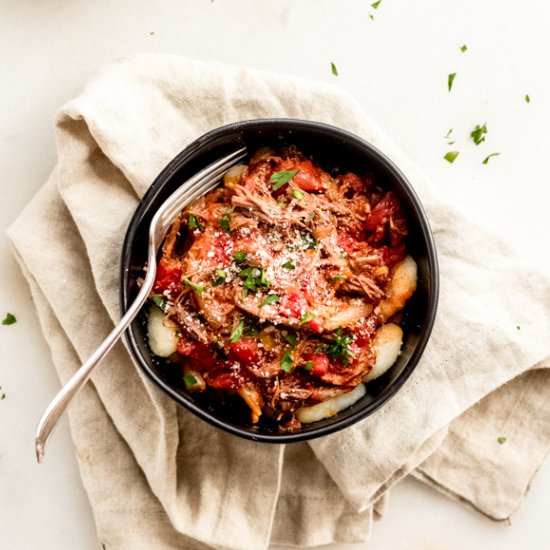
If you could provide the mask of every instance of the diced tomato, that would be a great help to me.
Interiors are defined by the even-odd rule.
[[[258,342],[256,338],[250,337],[243,337],[240,341],[230,343],[230,351],[229,358],[238,361],[245,366],[253,363],[257,363],[259,358]]]
[[[307,353],[303,355],[303,359],[307,362],[313,363],[313,366],[310,372],[311,375],[316,376],[322,376],[328,372],[330,361],[329,357],[325,354],[317,353]]]
[[[327,186],[326,185],[322,178],[322,171],[309,160],[305,160],[294,164],[293,170],[300,170],[294,177],[292,181],[302,190],[316,192],[325,190]]]
[[[240,367],[230,362],[223,362],[211,371],[208,374],[206,381],[208,385],[216,389],[237,389],[243,385],[249,379],[244,368]]]
[[[194,369],[200,372],[208,370],[214,367],[217,361],[217,357],[214,351],[206,344],[199,342],[195,342],[190,340],[185,337],[181,337],[178,341],[177,350],[180,355],[187,357],[192,364]]]
[[[357,251],[359,247],[358,241],[351,235],[347,232],[338,232],[337,237],[337,245],[347,253],[351,253]]]
[[[324,332],[324,323],[322,318],[318,317],[317,317],[312,320],[309,323],[310,328],[315,332],[319,334],[320,334]]]
[[[305,296],[302,291],[292,291],[282,297],[281,301],[280,312],[283,315],[289,317],[300,317],[307,308],[308,304]]]
[[[182,272],[181,267],[176,263],[170,263],[163,258],[158,264],[156,274],[153,290],[162,294],[168,293],[170,295],[176,295],[180,293],[182,289],[182,284],[181,280]]]
[[[364,223],[364,228],[372,233],[368,239],[371,244],[378,244],[383,240],[387,232],[390,239],[390,244],[393,246],[399,244],[406,233],[406,224],[404,212],[397,198],[392,192],[387,192],[375,206],[367,217]]]
[[[227,267],[231,263],[231,259],[233,254],[233,242],[231,238],[228,234],[224,233],[219,233],[214,239],[210,249],[213,253],[213,260],[219,265]]]

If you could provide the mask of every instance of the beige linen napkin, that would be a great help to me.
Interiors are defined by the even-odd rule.
[[[544,394],[550,383],[549,370],[529,370],[550,354],[550,281],[525,263],[499,236],[477,226],[442,201],[432,183],[408,160],[352,99],[334,87],[256,71],[192,61],[180,57],[145,55],[107,65],[87,86],[80,96],[63,107],[57,121],[58,162],[49,180],[9,230],[15,253],[31,286],[40,321],[62,383],[87,358],[118,320],[118,268],[124,232],[141,196],[168,161],[199,135],[223,124],[251,118],[286,117],[325,121],[352,131],[380,148],[402,168],[423,200],[434,231],[441,267],[441,291],[439,311],[433,334],[421,362],[403,389],[380,411],[349,429],[318,440],[284,447],[248,442],[218,431],[176,405],[150,384],[132,363],[122,343],[117,345],[70,408],[70,423],[83,480],[93,508],[101,542],[105,548],[138,549],[205,548],[260,549],[272,544],[316,545],[336,541],[360,541],[369,536],[374,516],[383,514],[387,489],[412,470],[429,484],[497,519],[507,518],[518,505],[548,449],[550,438],[550,405]]]

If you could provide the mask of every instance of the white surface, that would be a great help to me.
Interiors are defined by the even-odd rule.
[[[56,109],[78,92],[98,67],[114,58],[140,52],[164,52],[270,70],[334,83],[350,92],[422,169],[440,183],[441,192],[476,219],[500,229],[550,272],[550,251],[544,235],[549,235],[550,179],[550,77],[547,67],[550,56],[550,4],[545,0],[515,1],[501,0],[383,0],[375,11],[368,0],[206,0],[134,1],[0,0],[0,160],[2,168],[0,318],[9,310],[17,315],[17,325],[0,327],[0,384],[7,396],[0,404],[0,547],[17,550],[98,549],[90,507],[80,482],[66,423],[60,427],[50,445],[45,465],[35,465],[32,439],[36,421],[58,387],[48,349],[40,332],[29,292],[10,253],[4,231],[47,178],[56,160],[52,124]],[[410,479],[393,490],[386,520],[376,524],[372,542],[364,545],[334,545],[332,549],[486,549],[547,548],[550,537],[550,466],[548,461],[537,475],[530,495],[509,526],[496,525]],[[485,122],[489,129],[486,142],[476,148],[467,135],[476,124]],[[451,148],[462,152],[452,166],[441,158]],[[493,150],[503,153],[484,166],[480,161]],[[451,127],[456,144],[448,148],[443,137]],[[447,90],[447,74],[458,73],[451,94]],[[339,77],[331,75],[330,62],[338,67]]]

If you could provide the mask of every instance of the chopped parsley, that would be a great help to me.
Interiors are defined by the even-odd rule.
[[[309,372],[313,370],[314,364],[312,361],[308,361],[304,366],[305,370],[307,370]]]
[[[153,296],[153,301],[160,309],[164,310],[167,304],[167,303],[166,299],[161,296],[157,295],[155,296]]]
[[[487,134],[487,129],[486,124],[485,122],[482,126],[478,125],[474,128],[470,134],[471,137],[475,144],[478,145],[484,141],[485,141],[485,134]]]
[[[315,315],[309,312],[305,312],[301,317],[300,320],[300,324],[304,324],[314,319],[315,317]]]
[[[444,139],[449,139],[452,132],[453,132],[453,128],[450,128],[446,135],[445,134]]]
[[[498,156],[501,154],[498,152],[494,152],[487,156],[482,162],[482,164],[488,164],[489,159],[496,156]]]
[[[247,267],[239,272],[238,275],[243,281],[243,296],[245,296],[248,291],[256,292],[260,287],[269,287],[270,285],[269,281],[264,270],[254,267]]]
[[[281,207],[279,208],[284,208],[286,207],[286,203],[282,201],[278,201],[280,202],[277,202],[277,206]]]
[[[213,286],[217,286],[225,282],[227,275],[225,271],[223,270],[216,269],[215,274],[216,272],[217,278],[212,282]]]
[[[448,75],[448,91],[450,92],[452,88],[455,78],[457,73],[452,73]]]
[[[285,354],[282,359],[281,363],[281,367],[284,372],[289,373],[292,371],[292,364],[293,364],[292,360],[291,351],[290,350],[285,353]]]
[[[316,214],[316,212],[313,212],[309,215],[308,220],[308,221],[312,221],[314,218]]]
[[[244,322],[242,319],[237,326],[232,332],[230,336],[230,341],[233,342],[238,342],[242,339],[244,328]]]
[[[375,2],[371,4],[372,8],[377,9],[379,6],[382,0],[379,0],[375,1]]]
[[[348,279],[347,278],[347,276],[343,275],[338,275],[340,276],[336,276],[330,277],[330,279],[329,280],[333,282],[344,280]]]
[[[530,97],[527,93],[525,96],[525,101],[526,103],[530,103],[531,99],[530,101]]]
[[[341,358],[344,365],[346,366],[350,364],[350,358],[355,358],[355,354],[349,348],[350,344],[354,341],[354,337],[352,333],[343,334],[343,330],[341,326],[339,326],[335,334],[334,340],[327,348],[327,353],[331,359],[335,360],[336,359]]]
[[[293,195],[296,200],[302,200],[304,197],[304,193],[296,189],[293,189],[292,192]]]
[[[369,14],[369,18],[373,21],[374,21],[374,16],[373,14]]]
[[[290,345],[295,346],[296,346],[297,342],[297,336],[294,334],[288,334],[285,338]]]
[[[460,47],[461,52],[466,52],[468,48],[466,44],[465,44]]]
[[[220,225],[224,231],[224,232],[229,233],[230,233],[230,226],[228,218],[225,217],[220,220]]]
[[[500,436],[502,437],[498,437],[497,440],[499,444],[503,444],[508,440],[506,439],[508,438]]]
[[[302,242],[304,247],[307,249],[315,249],[317,246],[318,241],[317,240],[314,235],[309,232],[306,231],[301,233]]]
[[[336,66],[332,61],[331,64],[331,71],[334,76],[338,76],[338,71]]]
[[[17,322],[17,320],[15,316],[11,313],[7,313],[6,316],[2,322],[3,325],[11,325]]]
[[[280,296],[276,295],[269,295],[261,302],[260,307],[274,303],[278,303],[281,299]]]
[[[221,213],[225,216],[229,216],[228,215],[234,212],[235,208],[234,206],[231,206]]]
[[[247,256],[247,252],[245,251],[238,251],[234,253],[233,258],[236,262],[243,262],[245,261]]]
[[[271,176],[269,182],[273,184],[273,190],[275,191],[279,189],[284,185],[288,183],[300,170],[292,170],[290,171],[284,171],[274,172]]]
[[[519,330],[522,328],[518,325],[517,327],[516,325],[516,329]]]
[[[191,288],[196,291],[200,294],[206,289],[206,287],[201,285],[197,285],[185,277],[184,280],[185,285]]]
[[[190,374],[186,374],[188,375],[184,375],[183,380],[187,388],[189,388],[197,384],[198,382],[196,378],[192,375]]]
[[[450,151],[445,154],[443,158],[448,162],[451,163],[453,163],[456,159],[460,153],[458,152],[460,151]]]
[[[190,229],[197,229],[202,232],[204,228],[202,224],[198,218],[195,215],[191,214],[189,216],[189,223],[188,225]]]
[[[288,261],[283,264],[282,265],[281,267],[288,270],[294,270],[295,268],[291,261]]]

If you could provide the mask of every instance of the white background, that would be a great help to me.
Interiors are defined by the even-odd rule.
[[[33,435],[36,421],[59,387],[48,349],[41,335],[28,289],[9,250],[4,231],[47,178],[56,161],[52,122],[58,108],[79,92],[86,80],[105,62],[138,52],[163,52],[292,74],[339,85],[355,98],[417,164],[437,182],[442,193],[472,218],[500,230],[550,273],[550,249],[547,240],[550,228],[550,71],[550,3],[545,0],[383,0],[375,11],[367,0],[149,0],[144,6],[134,0],[107,1],[63,0],[0,0],[0,231],[0,318],[12,311],[19,321],[13,326],[0,326],[0,384],[7,397],[0,402],[0,547],[8,549],[98,549],[92,514],[80,481],[66,422],[59,428],[51,442],[45,464],[38,466],[34,462]],[[540,469],[528,498],[507,526],[494,524],[412,480],[406,480],[393,490],[386,519],[376,524],[372,541],[363,545],[333,545],[333,549],[486,549],[547,548],[550,537],[550,464]],[[476,147],[468,136],[473,126],[486,122],[489,130],[486,142]],[[452,166],[441,158],[450,149],[461,153]],[[452,92],[447,91],[447,74],[457,72]],[[455,145],[449,147],[443,137],[451,127]],[[492,151],[502,153],[483,166],[481,160]],[[335,63],[340,76],[331,74],[331,62]],[[153,548],[155,544],[144,542],[143,548]]]

